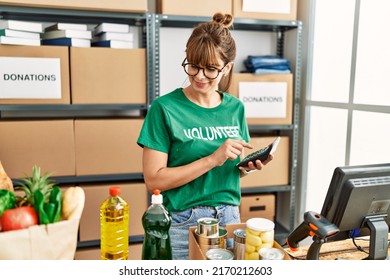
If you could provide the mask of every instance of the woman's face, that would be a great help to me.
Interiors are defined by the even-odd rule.
[[[221,80],[223,76],[228,74],[231,68],[231,64],[229,63],[225,65],[221,59],[218,59],[218,65],[193,65],[196,69],[196,66],[200,68],[198,72],[195,76],[188,75],[191,86],[194,91],[197,92],[206,94],[207,93],[214,93],[218,89],[218,85]],[[206,76],[211,76],[207,73],[211,73],[217,71],[218,73],[216,79],[211,79]]]

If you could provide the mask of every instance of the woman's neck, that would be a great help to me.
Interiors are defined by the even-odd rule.
[[[216,107],[220,105],[222,101],[222,94],[216,91],[205,93],[198,92],[194,92],[190,87],[185,87],[187,88],[183,88],[183,92],[186,97],[192,102],[202,107],[207,108],[212,108]]]

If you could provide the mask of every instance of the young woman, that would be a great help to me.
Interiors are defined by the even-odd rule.
[[[224,92],[229,88],[236,51],[236,46],[229,29],[233,22],[232,15],[216,13],[211,22],[200,24],[194,28],[186,46],[186,56],[181,64],[191,84],[184,88],[179,88],[155,100],[148,112],[137,143],[143,148],[143,170],[146,185],[149,191],[160,189],[164,196],[164,204],[171,213],[173,220],[170,233],[174,259],[188,259],[188,227],[196,225],[198,219],[205,217],[217,218],[222,226],[231,223],[240,223],[239,207],[241,194],[240,189],[240,176],[244,176],[251,170],[260,170],[272,157],[265,162],[251,162],[247,168],[237,168],[236,165],[243,153],[244,148],[252,149],[243,105],[240,100]]]

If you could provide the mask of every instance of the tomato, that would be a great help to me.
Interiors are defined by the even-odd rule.
[[[4,231],[23,229],[38,224],[38,216],[33,207],[27,206],[18,207],[13,209],[9,209],[4,212],[0,220],[1,230]]]

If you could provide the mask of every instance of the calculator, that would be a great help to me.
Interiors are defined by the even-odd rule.
[[[250,154],[238,163],[235,165],[238,167],[247,167],[249,162],[252,161],[255,165],[255,161],[259,159],[262,162],[268,159],[270,154],[273,154],[276,150],[279,143],[281,139],[280,137],[277,137],[272,143],[265,147]]]

